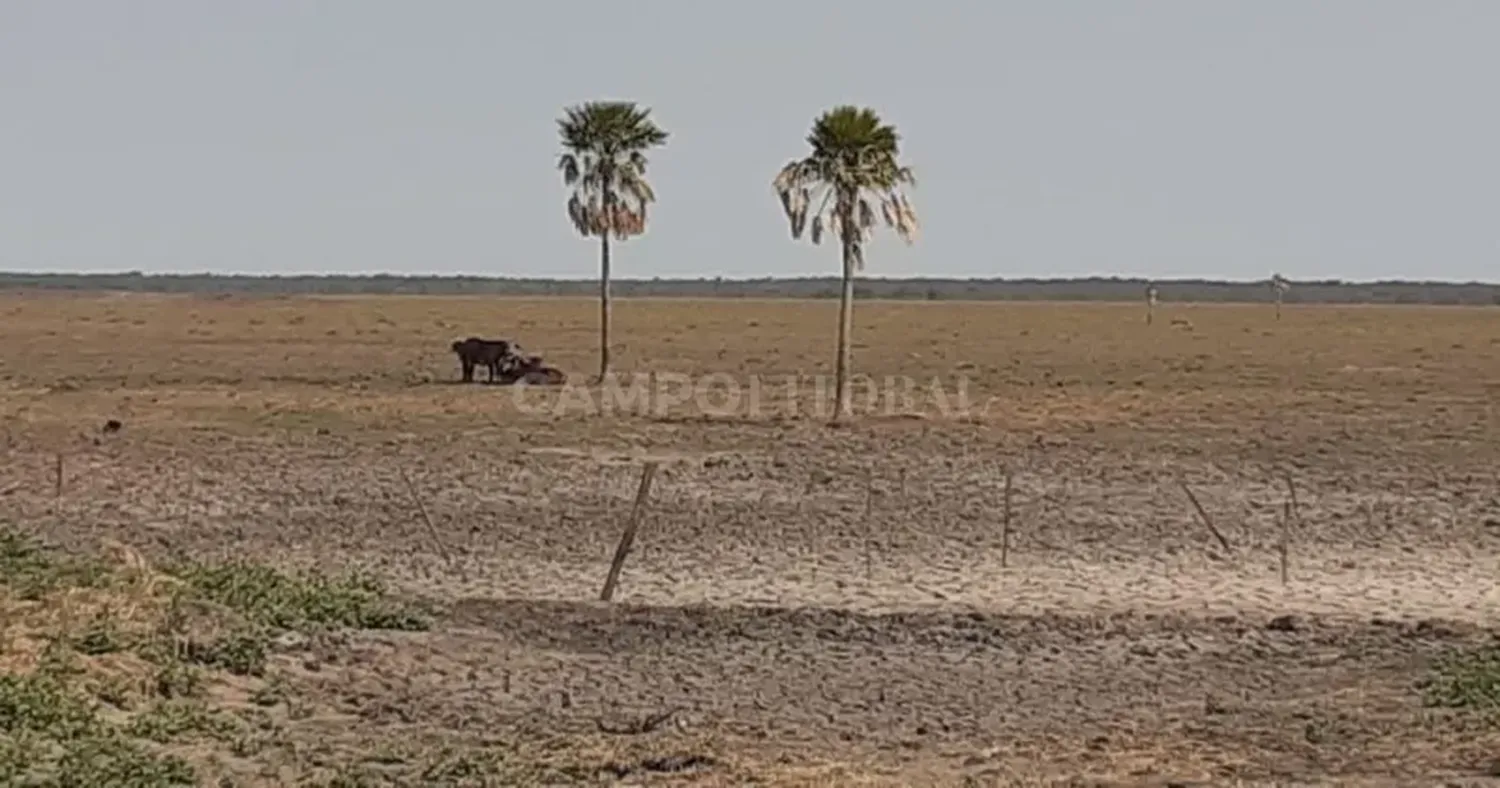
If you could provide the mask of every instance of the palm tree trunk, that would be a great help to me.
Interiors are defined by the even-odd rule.
[[[850,365],[850,342],[852,331],[852,305],[854,293],[854,263],[856,256],[853,239],[845,239],[843,243],[843,273],[840,304],[840,313],[837,343],[835,408],[834,421],[840,421],[849,415],[850,405],[847,379]]]
[[[600,311],[600,364],[599,379],[602,384],[609,371],[610,357],[611,296],[610,292],[611,268],[609,235],[607,231],[601,235]]]

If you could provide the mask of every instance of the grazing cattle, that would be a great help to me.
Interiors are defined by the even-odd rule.
[[[513,352],[519,348],[506,340],[486,340],[474,337],[470,337],[464,340],[452,342],[451,348],[461,362],[463,382],[472,382],[475,366],[482,364],[488,369],[488,382],[495,382],[502,374],[501,367],[513,357]]]

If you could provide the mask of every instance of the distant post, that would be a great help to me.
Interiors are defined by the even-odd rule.
[[[1275,318],[1278,322],[1281,318],[1281,309],[1285,293],[1290,290],[1290,283],[1278,273],[1273,273],[1270,283],[1270,288],[1273,294],[1275,305]]]

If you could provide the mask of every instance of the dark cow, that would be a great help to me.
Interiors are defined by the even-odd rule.
[[[470,337],[463,340],[453,342],[451,348],[461,362],[463,382],[473,382],[475,367],[482,364],[488,369],[488,382],[495,382],[502,374],[502,366],[511,360],[518,346],[504,340],[486,340],[475,337]]]

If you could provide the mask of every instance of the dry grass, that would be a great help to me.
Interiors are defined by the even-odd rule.
[[[865,303],[858,308],[855,364],[864,375],[970,380],[976,405],[995,399],[986,421],[1005,428],[1177,427],[1233,410],[1237,422],[1280,421],[1312,425],[1331,413],[1351,431],[1395,408],[1406,417],[1396,426],[1448,431],[1474,428],[1448,406],[1495,396],[1498,387],[1492,310],[1456,308],[1290,308],[1277,324],[1265,307],[1163,305],[1163,317],[1186,317],[1192,328],[1142,324],[1137,305],[997,304]],[[135,295],[110,297],[9,296],[0,301],[10,342],[3,355],[8,414],[36,423],[111,413],[184,425],[265,427],[425,428],[480,419],[496,424],[513,414],[466,388],[440,385],[458,377],[447,343],[470,334],[512,337],[582,380],[595,366],[593,304],[584,300],[429,298],[222,299]],[[617,314],[617,365],[622,371],[775,376],[829,374],[834,305],[817,301],[622,301]]]
[[[1078,776],[1132,783],[1158,777],[1212,781],[1465,775],[1488,768],[1498,730],[1469,712],[1424,709],[1416,681],[1449,652],[1482,643],[1500,610],[1492,559],[1500,544],[1500,341],[1492,309],[1287,306],[1279,323],[1268,306],[1161,305],[1149,328],[1138,304],[860,303],[856,309],[856,371],[966,384],[975,410],[962,418],[919,402],[908,418],[875,413],[836,431],[771,388],[764,413],[709,418],[690,400],[658,413],[591,416],[577,408],[525,413],[506,388],[460,384],[448,343],[468,335],[513,338],[581,381],[596,365],[592,301],[488,298],[292,298],[6,295],[0,301],[8,341],[0,350],[6,467],[0,478],[0,521],[87,556],[111,539],[135,550],[105,561],[112,584],[96,588],[86,572],[25,601],[7,589],[6,670],[34,670],[56,632],[73,644],[103,619],[123,643],[158,630],[185,586],[211,598],[213,616],[192,619],[200,638],[228,637],[245,618],[284,628],[311,609],[346,633],[268,654],[274,680],[202,665],[229,715],[276,696],[273,728],[186,752],[201,770],[266,784],[486,784],[595,781],[602,775],[713,785],[756,779],[780,785],[1023,783]],[[622,373],[781,377],[829,373],[837,305],[830,302],[623,300],[616,305],[616,362]],[[249,555],[283,569],[362,570],[442,607],[429,633],[368,632],[402,617],[369,607],[365,586],[286,585],[232,562]],[[663,463],[614,607],[593,605],[646,458]],[[600,734],[596,720],[683,707],[671,725],[641,737]],[[140,678],[159,666],[128,649],[80,658],[94,674]],[[1285,586],[1278,575],[1287,472],[1299,494]],[[1226,553],[1197,521],[1177,482],[1185,480],[1234,550]],[[1450,673],[1453,697],[1488,697],[1488,677]],[[53,460],[65,455],[64,495],[53,498]],[[692,771],[670,772],[674,756],[710,759]],[[247,599],[280,600],[246,614]]]

